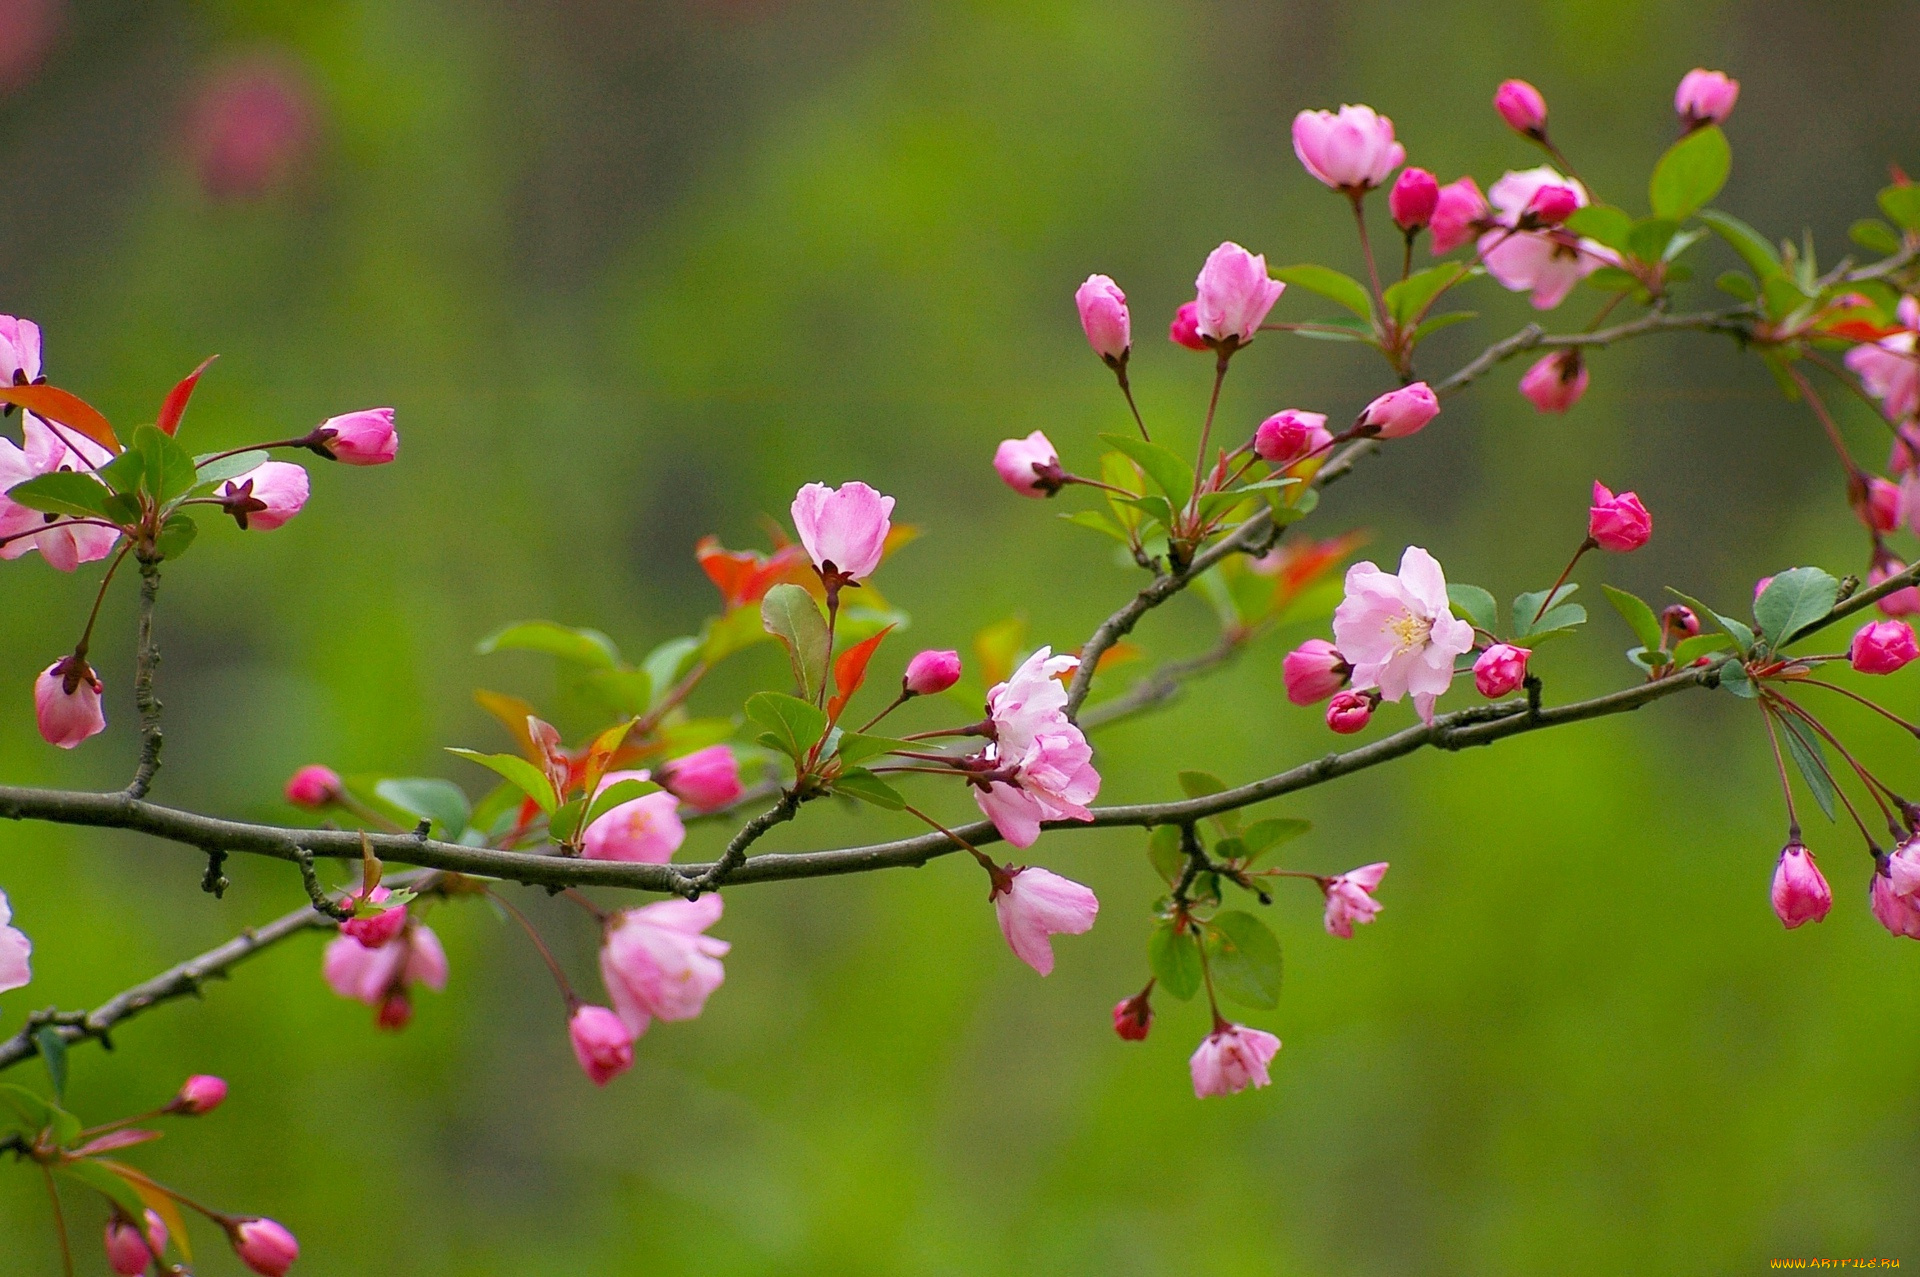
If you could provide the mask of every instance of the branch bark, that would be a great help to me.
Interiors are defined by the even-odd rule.
[[[141,743],[138,764],[125,792],[131,800],[144,798],[159,767],[163,738],[161,723],[162,706],[154,694],[154,677],[160,657],[154,633],[155,612],[160,576],[160,560],[143,556],[139,560],[141,576],[136,664],[133,693],[141,724]]]

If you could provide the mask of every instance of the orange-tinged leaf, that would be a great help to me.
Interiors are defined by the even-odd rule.
[[[33,385],[0,385],[0,402],[15,404],[41,417],[74,430],[113,452],[118,453],[122,448],[110,424],[102,414],[76,395],[48,384]]]
[[[168,1229],[170,1238],[184,1260],[191,1264],[193,1258],[190,1242],[184,1221],[173,1198],[142,1172],[130,1166],[112,1159],[96,1158],[97,1164],[119,1175],[129,1183],[145,1205],[159,1216]]]
[[[891,524],[883,545],[883,561],[908,544],[917,539],[922,534],[918,525],[904,524]]]
[[[829,722],[836,722],[847,704],[863,683],[871,657],[894,626],[890,624],[870,637],[842,652],[833,662],[833,678],[838,693],[828,701]]]
[[[202,374],[218,356],[210,356],[171,390],[163,403],[156,425],[162,432],[170,436],[175,435],[198,380]]]
[[[729,610],[759,602],[773,585],[785,582],[800,583],[812,575],[804,550],[796,544],[783,545],[769,556],[749,551],[728,551],[714,536],[706,536],[696,544],[695,553],[700,566],[721,592]]]
[[[473,699],[485,710],[499,721],[513,737],[523,756],[536,765],[545,768],[546,754],[535,745],[528,727],[528,719],[537,716],[537,712],[531,704],[521,698],[477,688]]]

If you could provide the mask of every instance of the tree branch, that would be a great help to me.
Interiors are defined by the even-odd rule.
[[[161,704],[154,695],[153,682],[160,656],[154,634],[154,618],[160,575],[158,559],[150,559],[140,556],[141,581],[134,699],[141,720],[141,746],[136,770],[125,791],[131,800],[144,798],[159,767],[163,739],[161,727]]]

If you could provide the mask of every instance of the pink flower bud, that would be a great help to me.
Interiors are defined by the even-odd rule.
[[[266,1277],[283,1277],[300,1255],[296,1238],[285,1228],[271,1219],[255,1218],[241,1221],[230,1226],[230,1242],[237,1256],[253,1271]]]
[[[315,111],[310,88],[294,68],[256,56],[224,68],[206,83],[194,105],[190,123],[190,142],[200,183],[207,196],[215,200],[248,199],[264,196],[293,176],[311,150],[316,137]]]
[[[1671,639],[1697,636],[1701,631],[1701,624],[1696,614],[1686,605],[1675,604],[1665,608],[1661,614],[1662,629]]]
[[[1004,887],[997,886],[991,894],[1002,932],[1014,954],[1044,977],[1055,967],[1049,936],[1056,934],[1083,934],[1093,926],[1098,910],[1098,900],[1089,888],[1043,869],[1028,867],[1011,870]]]
[[[903,692],[915,695],[933,695],[953,687],[959,680],[962,670],[961,658],[955,650],[926,650],[915,655],[908,664],[902,682]]]
[[[797,494],[790,511],[801,541],[816,568],[823,573],[836,573],[853,580],[866,578],[878,567],[883,557],[894,501],[862,482],[852,480],[835,490],[817,482],[805,485]]]
[[[320,809],[336,801],[344,792],[343,782],[338,774],[331,769],[321,765],[308,765],[297,770],[285,785],[285,799],[294,806],[310,809]]]
[[[714,745],[668,762],[658,769],[655,779],[671,794],[699,813],[713,812],[726,807],[738,800],[743,792],[737,759],[726,745]]]
[[[1326,713],[1327,726],[1338,734],[1354,734],[1368,726],[1375,702],[1364,693],[1344,691],[1335,695],[1329,703]]]
[[[404,989],[395,989],[384,995],[378,1005],[375,1023],[377,1028],[390,1032],[400,1032],[409,1025],[413,1015],[413,1008],[409,994]]]
[[[1200,334],[1198,325],[1199,303],[1195,301],[1181,304],[1169,328],[1169,341],[1191,350],[1202,351],[1209,349],[1207,342]]]
[[[183,1084],[168,1108],[170,1112],[184,1116],[195,1116],[204,1115],[211,1112],[224,1102],[228,1092],[228,1085],[222,1078],[210,1075],[191,1075]]]
[[[1920,908],[1920,901],[1915,901],[1916,893],[1920,893],[1920,836],[1902,842],[1891,855],[1885,857],[1883,868],[1894,895]]]
[[[1868,623],[1856,632],[1850,648],[1850,658],[1853,669],[1864,674],[1890,674],[1920,656],[1913,631],[1905,621],[1883,620]]]
[[[1565,221],[1582,203],[1579,193],[1570,187],[1555,183],[1542,184],[1536,191],[1523,212],[1523,220],[1538,226],[1556,226]]]
[[[4,892],[0,892],[0,993],[26,986],[32,979],[30,958],[32,950],[31,940],[21,931],[11,925],[11,906]]]
[[[1740,84],[1721,72],[1697,68],[1684,75],[1676,90],[1675,109],[1683,124],[1689,131],[1711,124],[1722,124],[1730,115],[1738,99]]]
[[[1086,336],[1095,353],[1111,365],[1117,365],[1127,354],[1130,347],[1130,318],[1124,294],[1112,278],[1094,273],[1076,290],[1075,301]]]
[[[139,1227],[117,1213],[106,1223],[104,1235],[104,1247],[111,1269],[124,1277],[138,1277],[158,1261],[167,1244],[169,1235],[166,1226],[157,1213],[149,1209],[144,1212],[143,1227]]]
[[[1651,517],[1634,492],[1623,492],[1617,496],[1596,480],[1593,487],[1593,503],[1590,509],[1589,535],[1601,548],[1613,552],[1631,552],[1645,545],[1651,534]]]
[[[1402,171],[1389,192],[1388,205],[1391,217],[1403,232],[1413,232],[1425,227],[1432,219],[1438,206],[1440,194],[1439,185],[1433,174],[1421,168],[1410,167]]]
[[[362,913],[342,921],[339,928],[342,934],[351,937],[365,948],[375,950],[380,949],[396,939],[407,923],[408,911],[403,905]],[[363,900],[352,901],[360,908],[384,904],[391,894],[386,887],[377,887]]]
[[[575,1055],[582,1069],[597,1086],[603,1086],[632,1066],[634,1034],[613,1010],[598,1005],[581,1005],[573,1014],[569,1023],[569,1034]]]
[[[1887,874],[1876,871],[1872,879],[1870,890],[1870,909],[1876,919],[1894,936],[1920,939],[1920,908],[1911,896],[1900,894]]]
[[[1586,391],[1589,380],[1589,372],[1577,349],[1548,354],[1533,364],[1519,381],[1519,390],[1540,413],[1564,413],[1577,403]]]
[[[297,464],[269,461],[223,485],[216,497],[224,512],[234,518],[241,529],[269,530],[278,529],[300,512],[309,497],[310,487],[307,472]]]
[[[1831,909],[1832,897],[1830,888],[1817,866],[1811,852],[1795,838],[1786,845],[1779,856],[1771,887],[1771,902],[1776,915],[1787,929],[1793,929],[1809,921],[1821,922]]]
[[[1295,117],[1291,134],[1296,155],[1310,174],[1332,189],[1361,192],[1378,186],[1405,160],[1405,148],[1395,140],[1393,122],[1364,105],[1346,105],[1337,112],[1303,110]]]
[[[1902,502],[1899,486],[1877,476],[1869,479],[1855,506],[1856,513],[1871,530],[1883,533],[1894,531],[1901,524]]]
[[[1254,255],[1235,243],[1224,242],[1211,253],[1196,280],[1197,296],[1196,324],[1198,335],[1215,343],[1245,345],[1251,341],[1286,286],[1269,278],[1264,255]]]
[[[671,792],[652,792],[619,804],[595,819],[582,836],[582,854],[588,859],[659,864],[667,863],[685,840],[685,826],[678,814],[679,799]],[[612,772],[603,781],[608,786],[629,779],[647,779],[645,772]]]
[[[1497,90],[1494,99],[1495,108],[1508,125],[1518,133],[1536,140],[1544,137],[1547,120],[1547,106],[1541,93],[1525,80],[1511,79],[1502,83]]]
[[[1113,1007],[1112,1018],[1114,1030],[1118,1036],[1127,1041],[1142,1041],[1148,1037],[1153,1016],[1149,991],[1122,1000]]]
[[[1288,699],[1292,704],[1304,706],[1314,704],[1331,696],[1345,687],[1352,674],[1352,668],[1330,642],[1311,638],[1283,658],[1283,678]]]
[[[315,432],[320,435],[316,450],[340,463],[361,466],[385,464],[394,460],[399,446],[392,407],[358,411],[329,418]]]
[[[36,680],[34,692],[37,726],[47,743],[70,750],[105,728],[106,721],[101,704],[103,685],[86,661],[69,655],[50,665]]]
[[[1439,189],[1437,205],[1430,219],[1431,251],[1437,257],[1473,240],[1492,210],[1472,177],[1463,177]]]
[[[1323,924],[1329,933],[1343,939],[1352,939],[1354,925],[1370,923],[1381,908],[1371,895],[1389,869],[1388,862],[1377,862],[1329,879],[1322,885],[1327,899]]]
[[[1052,496],[1064,486],[1065,477],[1056,450],[1043,432],[1036,430],[1023,439],[1008,439],[1000,442],[993,459],[993,464],[999,476],[1006,485],[1022,496],[1040,498]]]
[[[1491,699],[1510,694],[1524,682],[1531,653],[1529,649],[1498,642],[1484,650],[1474,664],[1473,671],[1476,688],[1484,696]]]
[[[1283,469],[1317,452],[1323,452],[1333,443],[1333,435],[1325,428],[1326,414],[1288,409],[1267,418],[1257,429],[1253,441],[1255,452],[1269,464]]]
[[[1425,381],[1420,381],[1379,396],[1370,403],[1361,415],[1360,424],[1365,431],[1380,439],[1395,439],[1409,436],[1423,429],[1441,411],[1436,397]]]
[[[1237,1093],[1251,1085],[1257,1089],[1270,1084],[1268,1065],[1283,1044],[1274,1035],[1237,1024],[1224,1024],[1206,1037],[1190,1058],[1190,1072],[1196,1097],[1202,1098]]]
[[[1920,614],[1920,586],[1906,586],[1879,598],[1875,604],[1884,615],[1898,617]],[[1870,567],[1868,575],[1868,586],[1875,586],[1906,571],[1906,564],[1890,556],[1876,558]]]

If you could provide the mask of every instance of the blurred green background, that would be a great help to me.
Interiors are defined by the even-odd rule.
[[[1414,163],[1482,182],[1536,161],[1487,105],[1500,78],[1523,74],[1548,94],[1557,137],[1602,194],[1637,210],[1684,70],[1721,66],[1743,81],[1725,207],[1777,236],[1810,228],[1834,258],[1893,161],[1920,164],[1913,110],[1920,10],[1901,3],[1145,3],[1138,0],[660,0],[42,3],[0,23],[10,91],[0,103],[0,308],[44,324],[51,376],[132,423],[205,354],[220,353],[187,418],[196,451],[303,430],[328,413],[392,402],[404,433],[400,463],[374,472],[317,466],[308,513],[271,536],[210,527],[164,587],[165,802],[286,820],[278,785],[300,763],[481,781],[441,745],[505,746],[468,695],[479,684],[555,702],[544,658],[473,655],[479,636],[523,616],[602,627],[633,654],[694,628],[715,602],[690,549],[709,530],[738,546],[806,480],[867,479],[927,533],[881,579],[915,624],[875,668],[890,679],[913,646],[961,646],[983,623],[1024,614],[1034,641],[1072,647],[1134,584],[1097,538],[1000,489],[987,462],[997,440],[1041,427],[1082,466],[1125,410],[1077,331],[1070,293],[1094,269],[1115,275],[1134,304],[1136,385],[1149,420],[1191,444],[1209,363],[1159,339],[1214,243],[1358,269],[1345,208],[1298,168],[1287,135],[1295,110],[1363,100],[1394,117]],[[968,864],[728,892],[729,979],[699,1021],[653,1028],[631,1073],[600,1093],[574,1067],[549,979],[524,941],[481,907],[436,908],[454,977],[396,1037],[318,980],[320,937],[297,939],[207,993],[75,1052],[72,1104],[93,1121],[157,1103],[191,1070],[227,1076],[234,1098],[131,1160],[209,1201],[286,1221],[319,1274],[1752,1272],[1777,1255],[1920,1257],[1920,955],[1871,921],[1858,844],[1813,818],[1838,901],[1826,924],[1784,934],[1765,899],[1784,818],[1750,707],[1697,695],[1632,716],[1385,769],[1273,807],[1318,823],[1288,863],[1324,872],[1390,859],[1382,919],[1349,943],[1325,936],[1310,887],[1273,905],[1291,969],[1280,1009],[1246,1018],[1286,1040],[1269,1090],[1198,1103],[1185,1073],[1205,1012],[1165,1000],[1148,1043],[1117,1042],[1107,1009],[1141,984],[1152,879],[1135,833],[1047,837],[1034,857],[1097,888],[1102,918],[1041,981],[1004,947]],[[1334,492],[1307,529],[1369,528],[1382,561],[1412,540],[1502,597],[1546,584],[1579,534],[1588,483],[1637,488],[1656,515],[1653,545],[1582,571],[1651,594],[1670,582],[1737,610],[1756,575],[1801,561],[1858,572],[1865,550],[1813,421],[1723,343],[1684,337],[1598,354],[1588,397],[1566,418],[1535,417],[1506,367]],[[200,894],[195,854],[137,838],[30,826],[0,829],[0,884],[36,945],[36,983],[0,1001],[0,1032],[39,1005],[84,1006],[303,898],[290,866],[238,859],[224,901]],[[1107,801],[1170,797],[1179,766],[1250,780],[1329,748],[1319,715],[1284,703],[1278,659],[1300,631],[1271,638],[1177,706],[1100,739]],[[0,573],[0,773],[10,782],[118,786],[131,765],[131,589],[110,599],[98,646],[113,728],[70,756],[38,741],[27,688],[82,622],[89,588],[29,558]],[[1221,411],[1227,438],[1289,404],[1345,418],[1388,382],[1359,349],[1268,337],[1237,362]],[[277,172],[222,169],[207,119],[237,74],[282,84],[301,143]],[[1538,660],[1554,699],[1624,684],[1626,628],[1602,608],[1588,634]],[[0,1167],[0,1270],[59,1270],[38,1177]],[[1483,320],[1432,341],[1421,370],[1442,375],[1531,312],[1482,283]],[[765,847],[827,846],[906,831],[879,813],[810,812]],[[1211,615],[1195,598],[1163,609],[1137,637],[1162,658],[1210,643]],[[518,891],[578,976],[591,982],[593,937],[576,913]],[[762,648],[701,694],[710,713],[783,676]],[[1912,785],[1912,743],[1837,713],[1866,754]],[[100,1271],[97,1207],[74,1200],[83,1271]],[[1883,446],[1858,403],[1842,404],[1864,460]],[[200,1272],[240,1271],[206,1228]],[[1580,289],[1555,322],[1583,324],[1599,295]],[[1279,318],[1327,313],[1296,289]],[[1915,675],[1886,684],[1910,713]]]

